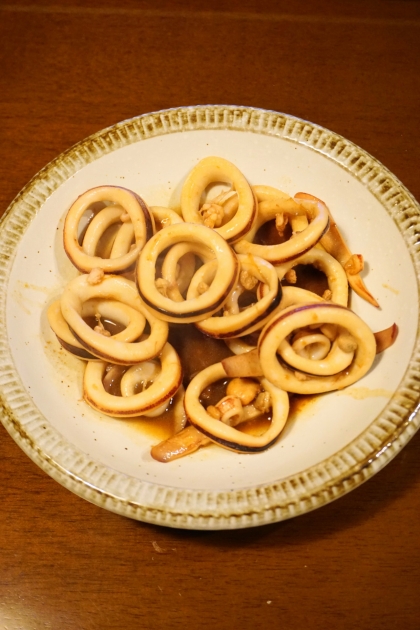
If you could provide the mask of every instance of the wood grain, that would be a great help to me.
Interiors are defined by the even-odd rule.
[[[326,0],[280,2],[255,0],[223,2],[104,0],[97,2],[48,0],[29,3],[19,0],[12,4],[0,3],[0,209],[3,213],[14,197],[38,170],[68,147],[94,132],[131,116],[171,106],[208,103],[244,104],[286,112],[318,123],[345,136],[378,158],[420,199],[420,104],[420,1],[369,0],[340,3]],[[402,627],[417,630],[420,626],[418,587],[420,579],[420,439],[417,435],[392,463],[365,485],[336,502],[297,519],[252,530],[229,532],[193,532],[164,529],[132,521],[97,508],[67,491],[38,469],[0,426],[1,534],[0,565],[0,626],[6,630],[29,629],[101,630],[179,628],[333,628],[342,630]]]

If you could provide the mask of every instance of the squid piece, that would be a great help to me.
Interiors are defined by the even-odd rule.
[[[236,426],[251,419],[259,417],[263,411],[255,406],[262,388],[257,381],[251,379],[235,378],[229,382],[226,390],[227,396],[221,399],[213,409],[207,408],[208,412],[212,411],[212,416],[230,426]],[[152,447],[151,455],[155,460],[166,463],[190,454],[202,447],[212,444],[214,442],[194,426],[190,425],[178,433]],[[271,402],[264,411],[268,412],[271,407]]]
[[[90,299],[83,304],[81,314],[83,319],[94,317],[97,319],[101,317],[124,327],[122,331],[118,332],[112,336],[114,341],[122,341],[126,343],[130,343],[138,339],[143,332],[146,322],[145,316],[137,310],[123,303],[113,300]],[[60,300],[56,300],[48,307],[47,316],[50,325],[53,331],[56,335],[61,345],[67,350],[79,358],[87,360],[94,360],[98,358],[90,352],[79,342],[67,323],[62,314]]]
[[[263,391],[261,385],[258,380],[247,378],[232,378],[226,388],[226,395],[214,406],[207,407],[207,413],[213,418],[231,427],[236,427],[242,423],[259,417],[264,413],[268,413],[272,406],[271,396],[267,391]],[[152,458],[162,462],[168,462],[190,454],[202,447],[213,443],[212,439],[203,433],[191,424],[179,433],[154,446],[151,450]]]
[[[267,186],[255,186],[254,190],[259,203],[257,220],[254,227],[245,237],[234,246],[236,252],[240,254],[252,254],[260,257],[274,264],[280,264],[295,259],[311,249],[322,237],[329,228],[329,217],[327,208],[321,203],[313,200],[299,199],[293,199],[281,191]],[[289,218],[303,216],[309,221],[307,227],[300,232],[295,233],[289,240],[275,245],[263,245],[252,243],[259,228],[270,220],[285,216]]]
[[[216,312],[227,300],[230,292],[237,282],[239,270],[239,264],[235,254],[223,237],[214,230],[204,226],[191,223],[179,223],[162,229],[153,236],[146,244],[141,253],[137,269],[137,283],[140,297],[152,312],[161,319],[168,322],[188,323],[202,320]],[[196,297],[187,296],[187,300],[175,301],[159,292],[159,283],[156,277],[156,268],[158,256],[165,250],[182,242],[198,244],[213,252],[217,265],[213,280],[208,288],[202,293]]]
[[[96,356],[86,350],[84,346],[79,342],[70,329],[61,312],[60,300],[56,300],[48,307],[47,314],[47,318],[50,326],[61,346],[66,350],[78,358],[85,360],[97,360]]]
[[[240,339],[233,339],[226,342],[234,354],[221,362],[228,377],[254,378],[263,376],[264,374],[259,355],[258,348],[251,346]],[[331,349],[332,343],[337,337],[337,326],[322,325],[318,333],[308,330],[300,335],[296,335],[292,348],[296,354],[313,362],[322,360],[328,355]],[[387,329],[373,333],[376,344],[376,355],[393,345],[399,332],[395,323]],[[284,287],[285,297],[284,303],[286,309],[293,304],[297,305],[301,303],[311,303],[311,294],[301,289],[290,287]],[[341,332],[340,344],[346,344],[346,335]],[[304,366],[311,369],[314,367],[314,363]],[[347,354],[353,358],[354,353],[349,354],[347,344]],[[305,301],[303,293],[309,294]],[[319,303],[325,303],[322,299],[318,297]],[[347,342],[353,343],[347,336]],[[303,368],[301,363],[297,368]]]
[[[228,376],[222,363],[217,363],[198,373],[192,380],[186,389],[184,403],[187,416],[191,424],[213,441],[226,448],[234,451],[246,453],[259,452],[266,449],[276,441],[286,423],[289,411],[289,399],[287,393],[274,385],[265,378],[260,379],[261,387],[270,396],[272,409],[272,418],[269,428],[260,436],[248,435],[212,416],[204,407],[200,401],[200,396],[203,390],[211,384]]]
[[[60,303],[62,315],[78,341],[83,347],[98,358],[113,363],[125,365],[132,365],[156,357],[162,350],[167,341],[168,333],[168,324],[154,316],[144,305],[140,299],[135,284],[123,277],[117,276],[104,276],[97,284],[90,284],[90,274],[79,276],[71,281],[64,290]],[[113,300],[127,305],[140,313],[143,317],[142,321],[150,325],[150,334],[138,341],[127,342],[113,337],[107,337],[91,328],[83,318],[83,305],[91,299]]]
[[[377,355],[393,345],[398,335],[398,327],[395,323],[386,329],[374,333],[375,338],[377,347],[376,351]]]
[[[183,218],[187,222],[202,224],[215,229],[228,243],[232,244],[243,238],[252,228],[257,218],[257,202],[249,184],[239,169],[226,159],[211,156],[201,160],[189,173],[182,188],[181,197],[181,207]],[[223,205],[215,201],[204,204],[200,210],[200,202],[204,191],[211,183],[227,182],[236,192],[238,205],[236,211],[232,217],[228,216],[226,223]]]
[[[153,217],[156,231],[173,224],[183,222],[182,218],[176,211],[166,207],[158,206],[150,206],[149,209]]]
[[[145,202],[135,193],[127,189],[116,186],[101,186],[88,190],[73,203],[66,216],[63,233],[63,245],[67,255],[75,267],[83,273],[88,273],[95,268],[103,269],[107,273],[117,273],[125,271],[135,263],[144,244],[152,235],[154,231],[154,223],[153,218]],[[129,231],[131,236],[125,233],[122,239],[124,246],[118,241],[112,258],[105,258],[95,255],[94,251],[105,226],[120,220],[125,220],[125,214],[130,222],[130,227],[124,228],[124,232]],[[88,232],[86,244],[79,245],[79,225],[84,213],[96,202],[111,202],[118,207],[109,206],[104,209],[106,218],[102,224],[99,218]],[[128,238],[131,244],[132,237],[135,242],[126,253],[120,253],[127,248]]]
[[[322,238],[320,242],[324,249],[340,262],[346,272],[348,283],[355,292],[359,296],[374,306],[379,308],[379,304],[368,290],[360,276],[359,273],[363,268],[363,257],[360,255],[353,255],[346,244],[331,214],[326,205],[322,201],[310,194],[300,192],[295,195],[295,199],[300,200],[312,200],[324,206],[329,214],[329,229]]]
[[[332,256],[326,252],[318,248],[313,248],[311,251],[304,254],[295,260],[275,267],[280,281],[285,277],[288,271],[292,269],[297,265],[311,265],[320,270],[325,274],[331,294],[330,301],[344,306],[348,306],[348,283],[346,274],[341,264]]]
[[[257,347],[234,355],[225,359],[221,362],[228,377],[262,377],[264,373],[263,373],[258,354]]]
[[[190,425],[178,433],[152,447],[151,452],[152,458],[160,462],[165,463],[184,457],[193,453],[203,446],[212,443],[210,439],[202,433],[195,427]]]
[[[106,245],[102,258],[117,258],[125,255],[130,251],[134,236],[134,229],[129,216],[121,206],[114,205],[106,207],[101,210],[93,217],[88,226],[82,241],[82,248],[85,253],[92,257],[94,257],[100,242],[109,227],[116,224],[120,225],[118,231],[112,237]]]
[[[153,416],[158,409],[160,413],[175,395],[182,384],[182,366],[177,353],[170,344],[166,343],[158,359],[161,368],[148,365],[141,367],[135,366],[136,374],[129,370],[125,372],[121,380],[121,396],[113,394],[106,390],[104,382],[108,363],[103,361],[93,362],[88,362],[85,369],[83,385],[83,398],[93,408],[107,415],[119,418],[127,418],[142,415]],[[136,392],[137,384],[141,384],[140,391]]]
[[[230,371],[229,363],[232,363],[232,371],[237,370],[241,370],[236,376],[262,376],[261,366],[257,358],[256,341],[254,345],[250,339],[238,337],[239,338],[225,338],[224,341],[234,355],[247,355],[241,358],[229,357],[223,361],[225,368],[230,376],[236,375]],[[325,300],[313,292],[298,287],[290,286],[284,286],[282,289],[282,297],[279,306],[272,315],[273,318],[279,313],[290,306],[311,303],[315,302],[324,303]],[[262,291],[266,290],[264,285]],[[249,366],[246,365],[249,360]]]
[[[162,264],[161,271],[162,279],[160,292],[165,296],[175,301],[181,302],[185,299],[183,295],[187,290],[190,284],[192,278],[196,270],[196,257],[202,264],[216,259],[215,258],[213,251],[203,244],[187,242],[180,242],[171,247],[165,254]]]
[[[362,378],[369,370],[373,363],[376,353],[376,341],[373,333],[364,321],[351,310],[339,305],[324,302],[289,307],[266,325],[259,338],[258,349],[262,370],[266,378],[275,385],[289,392],[303,394],[317,394],[344,388]],[[315,326],[325,329],[325,325],[336,326],[337,336],[331,347],[331,351],[322,361],[313,361],[292,353],[289,347],[288,339],[297,331]],[[286,362],[292,357],[293,361],[289,366]],[[278,354],[282,357],[279,361]]]
[[[282,288],[279,282],[275,268],[269,263],[263,259],[249,255],[237,255],[240,266],[239,282],[234,288],[226,301],[222,315],[214,315],[195,324],[200,331],[209,336],[222,339],[247,335],[262,328],[268,319],[273,316],[279,305],[282,294]],[[256,290],[255,302],[245,308],[240,308],[238,301],[241,294],[246,290],[255,290]],[[196,277],[198,282],[207,269],[204,264],[197,272]],[[260,284],[264,285],[264,293],[257,291]]]

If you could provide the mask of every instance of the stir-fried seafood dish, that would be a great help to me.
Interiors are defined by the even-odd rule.
[[[105,185],[88,190],[74,201],[65,218],[63,237],[64,251],[80,274],[67,284],[60,298],[48,307],[48,321],[63,348],[86,363],[83,381],[83,399],[98,412],[120,419],[142,416],[153,418],[170,417],[174,434],[152,448],[151,455],[163,463],[188,454],[212,442],[241,453],[254,453],[269,448],[279,437],[289,417],[290,398],[297,394],[319,394],[345,388],[363,377],[371,368],[377,353],[392,345],[397,335],[397,325],[375,333],[349,306],[349,288],[374,307],[379,305],[362,281],[363,256],[350,252],[326,204],[309,193],[296,193],[294,197],[267,185],[252,186],[236,166],[221,157],[205,157],[189,173],[183,185],[179,209],[150,206],[137,193],[121,187]]]

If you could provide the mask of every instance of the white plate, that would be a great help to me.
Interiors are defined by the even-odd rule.
[[[284,114],[246,107],[202,106],[162,111],[122,122],[79,143],[43,169],[14,200],[3,219],[0,237],[1,326],[0,359],[0,392],[4,410],[2,422],[18,444],[42,469],[67,488],[91,502],[125,516],[166,526],[200,529],[241,528],[283,520],[321,506],[355,488],[391,460],[418,429],[419,351],[418,329],[419,207],[411,195],[387,169],[358,147],[338,135],[305,121]],[[157,440],[131,423],[101,416],[81,401],[81,365],[60,349],[45,320],[45,308],[74,273],[61,248],[61,223],[72,201],[88,188],[103,184],[120,184],[137,192],[151,205],[176,204],[183,179],[194,164],[206,155],[220,155],[235,163],[252,184],[272,185],[292,194],[307,191],[326,201],[353,251],[366,258],[365,282],[382,307],[378,310],[353,295],[352,306],[375,331],[397,322],[400,334],[394,346],[378,356],[368,376],[346,391],[322,396],[290,422],[280,440],[265,453],[241,456],[217,447],[202,449],[189,457],[164,465],[150,458],[150,445]]]

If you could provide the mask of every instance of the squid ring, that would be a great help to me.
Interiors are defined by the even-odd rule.
[[[282,295],[282,289],[277,277],[276,270],[270,263],[258,257],[239,255],[238,259],[241,266],[240,279],[244,273],[264,284],[266,289],[263,295],[258,294],[258,300],[241,311],[237,304],[237,296],[234,295],[233,314],[226,310],[224,315],[211,317],[196,323],[195,326],[206,335],[217,338],[227,338],[247,335],[263,327],[267,320],[279,305]],[[232,293],[241,293],[244,289],[240,282],[238,290],[236,286]],[[229,305],[229,298],[225,305]],[[202,267],[197,273],[201,271]]]
[[[64,290],[60,301],[62,314],[74,335],[81,345],[98,358],[121,365],[132,365],[156,357],[162,350],[167,341],[168,331],[167,323],[156,318],[142,303],[136,289],[135,283],[121,276],[106,276],[97,284],[89,284],[89,275],[81,275],[71,281]],[[126,304],[139,312],[143,316],[150,326],[150,333],[147,338],[131,343],[105,336],[93,330],[83,319],[83,304],[92,299],[111,299]]]
[[[226,448],[234,451],[246,453],[258,452],[266,449],[275,442],[286,423],[289,410],[289,399],[286,392],[278,388],[264,378],[260,381],[263,388],[270,394],[272,405],[272,421],[266,432],[260,436],[248,435],[210,416],[199,400],[203,390],[211,384],[228,376],[221,362],[217,363],[201,371],[192,379],[185,392],[184,404],[187,415],[191,423],[201,432],[213,441]]]
[[[290,366],[306,374],[321,376],[330,376],[343,371],[352,363],[354,356],[354,352],[345,352],[339,347],[340,339],[340,335],[336,338],[332,345],[325,335],[319,333],[317,334],[306,334],[291,345],[285,340],[282,341],[278,349],[278,353],[285,362]],[[310,354],[313,356],[304,356]]]
[[[129,367],[124,373],[120,382],[121,395],[124,397],[132,396],[146,389],[156,378],[159,372],[160,367],[157,361],[155,360],[146,361]],[[160,405],[148,413],[142,414],[148,417],[155,417],[164,413],[167,407],[167,400]]]
[[[220,308],[227,299],[232,288],[236,284],[239,270],[239,265],[236,255],[225,240],[215,231],[205,226],[191,223],[181,223],[166,227],[156,233],[146,244],[141,253],[137,270],[137,282],[140,296],[150,310],[163,320],[170,322],[180,322],[189,323],[208,317]],[[189,242],[204,245],[213,252],[218,264],[214,279],[206,291],[197,297],[177,302],[159,292],[156,282],[156,265],[158,257],[163,251],[180,242]]]
[[[292,347],[295,352],[301,356],[315,360],[320,360],[326,357],[330,351],[331,347],[331,343],[328,337],[323,334],[317,333],[313,333],[300,337],[295,341],[293,343]]]
[[[173,301],[184,301],[183,293],[187,290],[196,268],[196,256],[200,258],[202,262],[207,262],[214,259],[214,253],[207,247],[199,243],[179,242],[170,248],[166,254],[162,264],[161,273],[163,278],[168,284],[167,294]]]
[[[76,200],[68,211],[64,224],[63,239],[64,248],[69,258],[78,270],[82,272],[89,272],[95,268],[101,268],[107,273],[115,273],[124,271],[136,261],[144,244],[152,235],[154,231],[154,225],[153,218],[145,202],[135,193],[127,189],[116,186],[100,186],[87,191]],[[126,253],[115,258],[109,259],[87,253],[79,242],[78,230],[80,221],[85,211],[94,203],[99,201],[110,201],[124,209],[131,221],[135,245]]]
[[[254,225],[257,215],[257,202],[250,186],[243,174],[234,164],[222,158],[214,157],[208,157],[201,160],[189,173],[182,188],[181,197],[181,207],[184,220],[188,222],[203,224],[203,217],[199,210],[200,202],[203,192],[209,184],[219,182],[231,183],[238,196],[238,207],[235,214],[224,225],[222,217],[219,223],[204,223],[214,228],[228,243],[232,244],[245,237]],[[223,207],[217,204],[223,214]],[[214,205],[209,200],[209,206]],[[210,207],[209,213],[213,212]]]
[[[278,312],[280,312],[293,305],[307,304],[313,302],[326,302],[316,294],[302,288],[291,286],[284,286],[282,289],[282,295],[280,303],[278,307],[274,312],[273,317]],[[235,338],[226,338],[223,340],[233,354],[237,355],[248,352],[257,347],[242,336]],[[263,289],[266,287],[263,284]]]
[[[141,335],[144,329],[146,321],[145,316],[135,309],[123,303],[111,300],[89,300],[83,304],[82,315],[84,318],[89,317],[94,317],[97,313],[102,317],[118,323],[124,326],[124,329],[112,336],[113,340],[117,340],[127,342],[132,342],[138,339]],[[61,300],[56,300],[49,307],[47,311],[47,318],[51,328],[56,335],[61,345],[67,350],[79,358],[90,360],[97,360],[96,356],[86,350],[84,346],[79,342],[72,332],[62,314],[61,309]]]
[[[342,265],[346,273],[351,288],[362,298],[374,306],[379,307],[378,302],[368,290],[365,285],[359,273],[363,266],[363,257],[359,255],[353,255],[346,244],[331,214],[325,204],[317,198],[307,193],[297,193],[294,198],[300,200],[307,199],[312,200],[323,204],[328,212],[330,217],[329,228],[321,240],[320,243],[325,250],[336,258]],[[352,261],[355,257],[361,265],[361,269],[354,269]]]
[[[267,187],[254,187],[259,203],[258,217],[254,228],[239,242],[235,244],[234,248],[237,253],[242,254],[250,253],[261,257],[274,264],[278,264],[293,260],[311,249],[322,237],[329,228],[329,217],[328,210],[322,202],[290,198],[280,191]],[[306,215],[309,220],[308,227],[297,233],[285,242],[273,245],[261,245],[252,242],[258,229],[266,222],[273,219],[282,213],[292,216]],[[271,198],[269,192],[265,196],[258,190],[261,188],[270,191],[274,191]]]
[[[132,246],[134,235],[134,229],[131,221],[122,224],[119,229],[112,244],[112,247],[109,256],[110,259],[116,259],[130,252]]]
[[[166,207],[158,206],[150,206],[149,210],[150,210],[153,216],[155,222],[155,226],[156,230],[158,230],[173,224],[183,222],[182,218],[176,211]]]
[[[86,230],[82,243],[82,248],[84,252],[90,256],[94,256],[100,240],[110,226],[120,222],[121,218],[125,213],[124,209],[119,206],[107,206],[98,212],[91,220]],[[131,222],[121,223],[120,227],[116,235],[114,234],[112,239],[106,244],[106,249],[103,253],[103,258],[114,258],[126,254],[130,249],[134,234],[133,226]]]
[[[103,361],[88,362],[85,371],[83,389],[84,400],[95,409],[107,415],[123,418],[149,414],[166,404],[175,395],[182,383],[182,369],[179,357],[174,349],[170,344],[166,343],[159,358],[161,369],[152,382],[144,391],[130,395],[116,396],[106,391],[103,384],[103,379],[108,363]]]
[[[371,367],[376,355],[376,341],[373,333],[364,321],[352,311],[340,305],[323,302],[289,307],[268,323],[261,333],[258,344],[259,356],[262,370],[265,377],[278,387],[292,393],[309,394],[322,393],[344,388],[363,377]],[[354,355],[349,351],[352,360],[349,367],[332,375],[322,376],[314,376],[296,371],[284,365],[277,357],[277,352],[289,335],[298,329],[316,325],[322,326],[324,324],[332,324],[337,326],[338,330],[346,329],[355,343]]]
[[[307,252],[295,260],[275,266],[280,282],[289,270],[296,266],[301,264],[306,265],[312,265],[323,272],[327,278],[329,288],[331,291],[331,301],[346,307],[348,303],[348,285],[347,276],[341,264],[332,256],[323,250],[315,247],[311,251]]]

